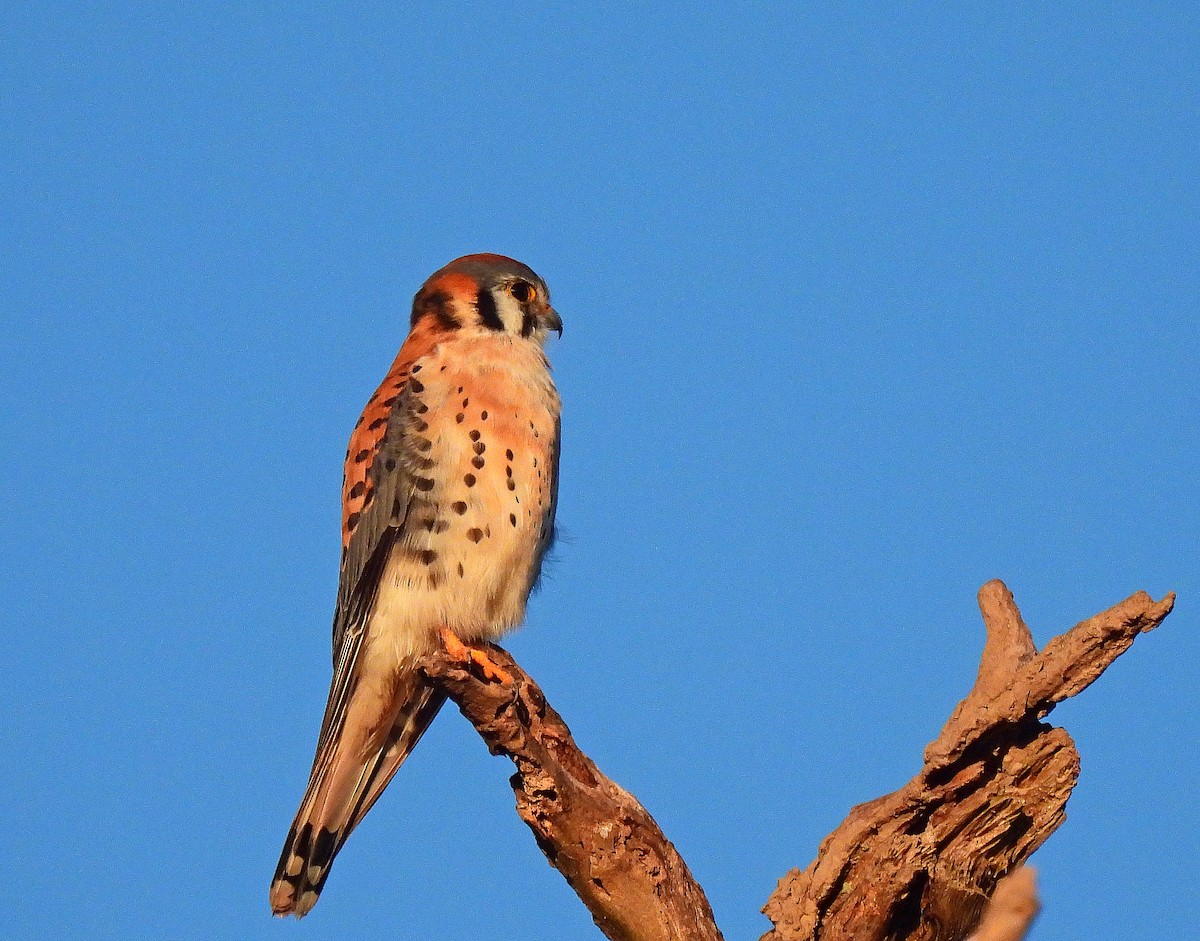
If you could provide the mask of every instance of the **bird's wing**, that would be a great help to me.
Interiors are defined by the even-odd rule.
[[[416,332],[407,340],[386,379],[369,402],[350,440],[343,492],[343,561],[333,628],[333,678],[308,786],[283,850],[272,888],[272,905],[277,914],[305,914],[315,903],[337,851],[377,798],[445,700],[413,671],[402,671],[380,687],[375,677],[362,695],[354,695],[364,675],[363,642],[383,572],[393,547],[402,541],[429,479],[421,475],[428,461],[421,449],[424,407],[419,398],[422,386],[413,374],[433,345],[428,336]]]
[[[436,336],[414,330],[400,350],[393,366],[367,405],[351,437],[345,463],[342,523],[343,550],[332,640],[334,677],[318,743],[317,760],[343,717],[364,635],[385,566],[394,544],[403,539],[406,523],[427,479],[420,475],[428,459],[417,449],[426,426],[419,394],[424,389],[412,373],[436,343]]]

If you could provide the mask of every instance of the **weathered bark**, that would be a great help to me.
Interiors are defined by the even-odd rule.
[[[576,745],[566,724],[547,702],[540,688],[501,647],[488,646],[489,658],[514,677],[512,683],[487,682],[480,673],[440,652],[424,660],[422,670],[454,700],[466,718],[473,724],[493,754],[511,757],[517,769],[510,782],[516,795],[518,815],[530,826],[538,845],[552,865],[559,870],[590,911],[598,927],[613,941],[721,941],[707,898],[684,861],[650,815],[633,796],[606,777]]]
[[[936,740],[926,748],[924,769],[902,789],[857,807],[821,845],[817,858],[805,871],[792,870],[780,882],[763,910],[776,925],[762,941],[882,941],[901,938],[916,941],[952,941],[968,936],[998,880],[1021,865],[1063,821],[1065,805],[1078,776],[1079,757],[1068,733],[1039,721],[1059,702],[1084,689],[1143,632],[1155,628],[1172,609],[1174,595],[1156,603],[1142,591],[1055,638],[1039,654],[1008,589],[998,580],[983,585],[978,598],[988,634],[974,688],[958,706]]]
[[[1019,941],[1038,909],[1031,874],[1019,867],[1064,820],[1064,807],[1078,776],[1078,754],[1068,733],[1039,721],[1059,702],[1082,691],[1143,632],[1155,628],[1172,609],[1173,594],[1156,603],[1143,591],[1051,640],[1039,654],[1006,586],[995,580],[983,586],[978,598],[988,633],[975,685],[925,752],[924,769],[901,790],[853,808],[846,820],[822,842],[817,858],[805,871],[793,870],[783,878],[763,909],[775,926],[761,941],[958,941],[976,931],[972,941]],[[509,756],[518,769],[512,780],[519,815],[530,827],[540,848],[580,897],[605,935],[615,941],[714,941],[721,938],[705,895],[670,842],[635,798],[603,775],[575,744],[566,725],[508,653],[492,645],[488,655],[512,676],[512,682],[495,682],[439,651],[422,662],[425,674],[454,700],[494,753]]]

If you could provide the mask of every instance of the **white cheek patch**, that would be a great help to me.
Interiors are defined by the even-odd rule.
[[[517,334],[521,332],[524,317],[524,313],[519,303],[506,291],[495,291],[494,295],[496,302],[497,312],[503,324],[506,333]]]

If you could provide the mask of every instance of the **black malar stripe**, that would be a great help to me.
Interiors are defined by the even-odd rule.
[[[504,325],[499,315],[495,299],[488,289],[480,289],[477,295],[476,302],[482,324],[490,329],[497,331],[504,331]]]

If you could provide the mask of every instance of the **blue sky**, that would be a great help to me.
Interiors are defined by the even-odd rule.
[[[1045,907],[1033,939],[1185,937],[1195,927],[1200,725],[1196,717],[1200,447],[1197,48],[1200,18],[1192,4],[963,4],[868,12],[860,5],[423,4],[418,12],[373,5],[212,4],[175,11],[138,4],[28,4],[0,14],[0,262],[5,314],[0,400],[5,499],[0,784],[9,809],[3,935],[22,939],[598,938],[589,918],[512,812],[507,763],[490,757],[456,711],[445,712],[339,859],[318,909],[300,924],[270,919],[265,890],[307,773],[329,677],[329,624],[337,581],[340,462],[353,421],[403,339],[412,294],[429,272],[466,251],[499,251],[525,261],[549,281],[567,329],[551,351],[565,405],[559,549],[513,650],[603,769],[642,799],[691,864],[731,941],[768,928],[758,909],[788,867],[805,864],[851,805],[901,786],[973,677],[983,637],[974,592],[992,576],[1006,579],[1040,642],[1138,589],[1179,592],[1177,611],[1083,695],[1054,712],[1082,750],[1083,772],[1063,829],[1036,856]]]

